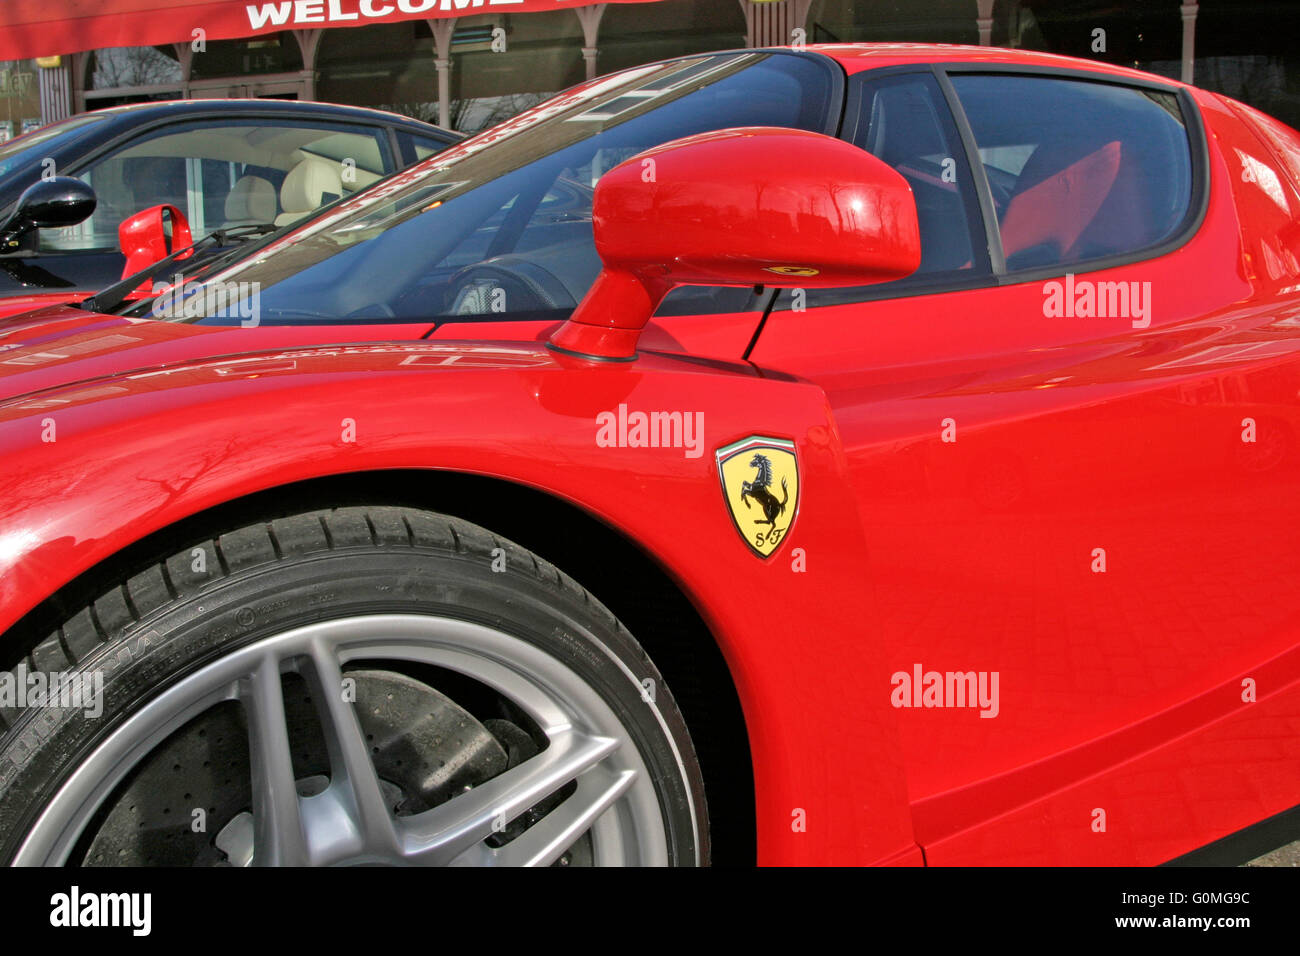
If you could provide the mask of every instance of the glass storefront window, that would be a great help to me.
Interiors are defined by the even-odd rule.
[[[41,126],[41,113],[38,68],[32,60],[0,61],[0,142],[5,142]]]
[[[451,48],[450,91],[450,128],[474,133],[512,116],[586,77],[581,51],[583,40],[580,22],[570,9],[522,15],[494,14],[458,18]],[[438,81],[434,38],[428,23],[412,22],[326,32],[322,39],[318,57],[317,96],[323,100],[376,107],[434,123],[438,121]],[[504,52],[493,51],[493,30],[502,30],[505,46]]]
[[[182,68],[171,47],[145,47],[104,48],[88,54],[87,90],[100,90],[165,85],[173,85],[179,90],[182,79]]]
[[[740,4],[735,2],[699,2],[695,0],[661,0],[655,3],[607,4],[599,27],[597,71],[604,74],[671,57],[723,50],[744,48],[746,44],[746,22]]]
[[[1256,0],[1210,0],[1200,4],[1196,30],[1194,80],[1197,85],[1245,102],[1295,128],[1300,128],[1300,57],[1295,44],[1296,9],[1292,4],[1260,2]]]
[[[292,34],[286,32],[237,40],[207,41],[205,51],[194,53],[191,62],[191,78],[195,80],[213,78],[272,74],[302,71],[303,63],[300,46]]]
[[[1069,4],[1039,2],[1035,0],[997,0],[994,6],[992,45],[1037,50],[1125,66],[1176,79],[1181,71],[1182,23],[1177,2],[1120,6],[1105,0],[1086,0]]]
[[[813,0],[807,20],[808,42],[913,42],[978,44],[977,9],[974,0],[849,0]]]
[[[404,23],[380,24],[354,29],[327,30],[321,38],[317,54],[317,98],[324,101],[379,108],[435,123],[438,117],[437,84],[433,36],[428,25],[422,21]]]
[[[571,10],[519,15],[494,15],[470,17],[458,22],[451,49],[451,128],[470,133],[478,132],[511,117],[585,78],[581,49],[583,40],[580,22]],[[505,52],[493,51],[493,31],[505,43]]]

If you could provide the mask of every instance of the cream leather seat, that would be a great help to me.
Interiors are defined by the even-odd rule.
[[[341,196],[343,191],[339,164],[316,157],[308,157],[293,168],[286,177],[280,191],[281,214],[275,218],[275,225],[280,226],[296,221],[325,203]]]
[[[225,227],[260,224],[269,224],[276,221],[278,205],[274,186],[267,179],[254,175],[244,175],[236,182],[225,200],[224,209]]]

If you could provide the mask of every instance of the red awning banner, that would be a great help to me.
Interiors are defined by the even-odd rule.
[[[363,26],[369,24],[490,14],[531,13],[589,6],[594,0],[3,0],[0,4],[0,60],[12,60],[116,47],[149,46],[192,41],[200,36],[206,41],[242,38],[284,30]],[[619,3],[650,2],[654,0],[606,0]]]

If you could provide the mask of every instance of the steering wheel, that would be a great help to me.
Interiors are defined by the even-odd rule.
[[[562,281],[547,269],[520,257],[507,255],[498,257],[466,267],[453,276],[449,284],[451,291],[447,315],[489,315],[495,312],[553,311],[576,308],[577,302]]]

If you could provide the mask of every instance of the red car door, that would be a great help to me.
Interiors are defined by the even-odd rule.
[[[869,550],[862,574],[864,636],[881,651],[863,693],[889,695],[897,712],[918,839],[931,862],[1161,862],[1300,801],[1296,776],[1298,542],[1276,529],[1296,527],[1297,362],[1294,329],[1277,331],[1282,305],[1270,296],[1295,281],[1295,262],[1251,270],[1251,225],[1239,209],[1260,207],[1264,228],[1294,227],[1290,214],[1227,171],[1222,150],[1264,154],[1221,105],[1204,96],[1212,141],[1209,147],[1196,100],[1169,85],[1104,82],[1086,75],[977,72],[966,69],[869,74],[851,89],[845,135],[901,171],[913,186],[922,231],[923,263],[915,277],[873,289],[783,293],[748,357],[760,367],[807,377],[827,390],[846,449]],[[1272,190],[1295,209],[1298,197],[1274,175]]]

